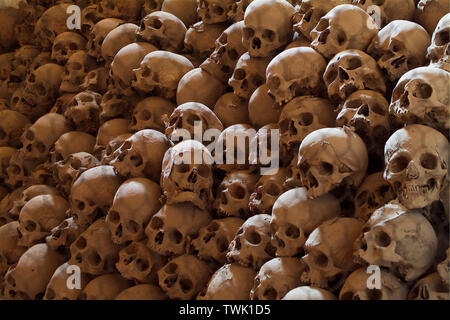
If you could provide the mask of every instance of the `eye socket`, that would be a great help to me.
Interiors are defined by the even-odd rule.
[[[244,28],[243,31],[243,35],[244,39],[248,40],[249,39],[254,36],[255,33],[253,29],[249,28]]]
[[[73,51],[78,50],[78,45],[75,43],[70,43],[69,45],[69,49]]]
[[[313,114],[308,112],[304,112],[299,115],[299,124],[303,126],[308,126],[312,124],[314,119],[314,118]]]
[[[221,16],[223,15],[225,11],[222,7],[215,5],[214,4],[212,11],[215,15]]]
[[[176,164],[175,167],[176,172],[181,173],[185,173],[189,171],[190,170],[190,166],[187,164]]]
[[[73,63],[69,66],[74,70],[80,70],[82,69],[82,65],[80,63],[76,62]]]
[[[329,24],[327,19],[322,18],[319,22],[316,27],[316,30],[320,32],[323,31],[329,27]]]
[[[412,95],[417,98],[423,99],[427,99],[431,97],[433,90],[431,86],[425,83],[420,83],[415,86],[415,90],[413,90]]]
[[[430,153],[425,153],[421,155],[420,159],[420,163],[422,167],[426,169],[433,170],[437,167],[438,161],[437,157],[434,155]]]
[[[203,177],[206,178],[210,176],[210,168],[208,166],[204,165],[199,165],[198,168],[198,174]]]
[[[338,74],[337,70],[333,67],[326,73],[325,74],[324,79],[328,84],[333,82],[337,78]]]
[[[380,231],[376,234],[375,239],[375,241],[378,246],[383,247],[387,247],[391,243],[391,239],[389,235],[385,232],[384,231]]]
[[[328,264],[328,259],[326,255],[322,253],[318,253],[318,254],[314,256],[314,262],[317,266],[322,267],[326,267]]]
[[[241,80],[245,79],[246,75],[246,73],[244,69],[236,69],[234,73],[234,78],[237,80]]]
[[[380,105],[375,103],[375,104],[370,107],[372,111],[382,116],[385,116],[386,112]]]
[[[267,29],[266,29],[263,31],[262,38],[270,42],[273,42],[275,39],[276,35],[274,31]]]
[[[441,30],[443,31],[438,32],[435,37],[435,44],[438,46],[443,46],[449,43],[449,34],[448,30]]]
[[[319,164],[318,168],[319,174],[324,175],[331,175],[333,172],[333,165],[329,163],[323,161]]]
[[[246,195],[246,191],[242,186],[238,185],[234,185],[230,187],[230,193],[233,198],[238,199],[244,199],[245,195]]]
[[[390,172],[391,171],[394,173],[398,173],[406,169],[407,166],[410,161],[411,160],[404,155],[402,155],[392,159],[389,163]]]

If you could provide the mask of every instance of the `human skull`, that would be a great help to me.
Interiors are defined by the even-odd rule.
[[[253,287],[250,293],[250,300],[280,300],[286,293],[300,285],[300,276],[304,270],[304,266],[299,258],[289,257],[284,257],[280,258],[274,258],[264,263],[255,278]]]
[[[342,300],[406,300],[408,290],[407,285],[394,275],[384,270],[381,270],[380,275],[380,288],[368,288],[368,279],[370,275],[365,268],[359,268],[349,275],[345,281],[342,288],[339,293],[339,299]]]
[[[214,273],[204,291],[201,292],[197,298],[199,300],[248,300],[256,274],[253,268],[245,268],[236,263],[225,264]]]
[[[215,24],[228,21],[228,13],[231,9],[232,6],[235,1],[233,0],[200,0],[198,3],[197,13],[205,24]]]
[[[324,222],[311,233],[305,243],[305,250],[306,254],[302,259],[307,266],[305,271],[301,277],[301,282],[322,288],[329,288],[333,290],[340,286],[350,272],[354,270],[355,264],[352,259],[353,247],[353,243],[361,232],[363,223],[354,218],[343,217],[331,219]]]
[[[115,159],[114,152],[124,143],[126,139],[130,138],[133,134],[131,133],[127,133],[118,136],[109,141],[105,151],[101,159],[101,163],[109,165],[111,161]]]
[[[303,253],[304,246],[307,239],[311,232],[325,221],[339,216],[341,212],[339,201],[335,197],[330,194],[326,194],[315,199],[307,199],[307,191],[305,188],[297,188],[286,191],[278,198],[273,206],[272,215],[270,223],[271,233],[271,243],[276,249],[276,256],[281,257],[287,256],[288,257],[296,256]]]
[[[84,37],[88,38],[96,23],[105,18],[104,15],[99,13],[98,10],[98,6],[97,4],[93,4],[87,6],[81,10],[81,27],[80,31]]]
[[[321,96],[325,89],[322,77],[326,67],[326,62],[324,58],[312,48],[306,47],[299,47],[286,50],[276,56],[269,64],[266,71],[266,83],[270,93],[275,97],[276,102],[280,104],[287,103],[297,96],[312,95]]]
[[[36,36],[40,45],[44,48],[49,49],[57,36],[62,33],[67,31],[67,10],[70,5],[71,4],[64,3],[49,7],[39,18],[34,27],[34,36]]]
[[[79,50],[72,54],[69,58],[65,66],[64,74],[62,78],[60,89],[59,87],[60,92],[72,92],[74,93],[83,91],[81,86],[84,82],[85,78],[89,72],[97,68],[97,65],[94,59],[86,53],[86,51]]]
[[[136,79],[132,84],[136,89],[149,94],[159,96],[169,100],[175,100],[178,84],[183,76],[194,68],[191,62],[183,56],[173,53],[165,51],[153,51],[145,56],[141,62],[140,67],[134,70]]]
[[[275,254],[275,249],[270,242],[270,216],[265,214],[260,214],[251,217],[246,220],[238,230],[234,238],[230,243],[228,249],[227,258],[228,262],[233,263],[235,262],[245,267],[252,267],[257,270],[267,261],[273,258]]]
[[[95,133],[98,131],[99,123],[100,105],[102,97],[101,95],[95,92],[91,91],[84,91],[75,95],[73,99],[68,105],[63,115],[72,122],[77,130],[84,132],[91,133]]]
[[[216,39],[214,52],[199,66],[204,70],[205,70],[226,84],[232,74],[238,60],[246,51],[246,50],[242,43],[242,34],[244,26],[243,20],[230,26],[218,37]]]
[[[67,284],[69,279],[68,279],[72,272],[69,263],[66,262],[60,266],[56,269],[48,284],[44,295],[43,300],[79,300],[82,291],[85,287],[89,280],[89,276],[86,274],[81,275],[80,283],[80,287],[72,289],[68,288]]]
[[[198,4],[198,0],[165,0],[161,7],[161,11],[170,13],[178,17],[184,23],[187,28],[199,21],[200,19],[197,13]]]
[[[423,27],[416,23],[404,20],[397,20],[391,22],[378,32],[378,33],[372,40],[367,50],[367,52],[375,58],[380,69],[386,72],[391,82],[395,82],[405,73],[410,70],[424,65],[428,46],[430,45],[430,36]]]
[[[354,203],[355,211],[355,217],[364,221],[368,220],[375,210],[386,204],[395,198],[394,191],[387,181],[383,177],[383,172],[377,172],[366,177],[356,192]]]
[[[137,40],[150,43],[159,49],[174,52],[178,52],[183,48],[185,35],[187,30],[183,22],[177,17],[171,13],[160,11],[155,11],[145,16],[141,21],[140,27],[136,31]]]
[[[51,230],[51,233],[44,239],[50,248],[66,255],[66,257],[70,257],[70,245],[84,232],[86,228],[82,228],[77,224],[75,222],[73,217],[69,217],[61,222],[60,224]]]
[[[122,118],[129,117],[129,115],[132,111],[139,100],[141,98],[136,94],[129,96],[129,92],[124,92],[120,90],[117,90],[118,87],[111,86],[111,87],[102,97],[100,105],[101,110],[100,113],[100,123],[102,123],[112,119],[121,117]],[[125,90],[131,90],[130,86]]]
[[[102,45],[106,36],[114,29],[120,25],[124,23],[124,21],[116,18],[107,18],[99,21],[95,24],[90,33],[88,39],[89,39],[86,48],[89,55],[93,57],[99,62],[103,61],[102,52]]]
[[[394,125],[401,126],[407,124],[418,123],[430,126],[444,133],[448,132],[449,126],[448,118],[449,116],[449,107],[448,109],[449,100],[448,83],[450,78],[449,73],[439,68],[427,67],[421,67],[412,70],[404,74],[399,80],[393,92],[389,111]]]
[[[167,263],[163,268],[158,271],[159,285],[166,293],[170,299],[186,300],[193,299],[206,285],[211,275],[212,271],[208,265],[203,261],[192,255],[185,254],[175,258]],[[195,269],[195,273],[191,272]]]
[[[50,154],[50,150],[56,141],[65,133],[70,131],[70,125],[65,117],[62,115],[54,113],[49,113],[41,117],[23,133],[21,139],[23,146],[21,150],[25,153],[28,158],[39,160],[46,160]]]
[[[144,178],[136,178],[125,181],[118,189],[116,193],[111,207],[106,217],[106,223],[111,232],[112,241],[118,244],[123,244],[129,241],[138,241],[143,240],[145,228],[151,218],[161,207],[159,200],[161,193],[159,185],[152,181]]]
[[[238,96],[245,99],[249,99],[255,90],[260,86],[265,83],[266,79],[266,69],[270,61],[270,58],[261,58],[251,57],[248,52],[242,55],[239,59],[236,65],[233,73],[228,83],[233,89],[234,93]]]
[[[113,153],[113,159],[110,163],[121,176],[128,177],[146,177],[159,183],[160,178],[163,158],[166,151],[171,146],[171,142],[167,139],[165,135],[160,132],[150,129],[144,129],[134,134],[129,138],[125,140],[121,146]]]
[[[18,231],[19,223],[18,221],[12,221],[1,226],[0,227],[0,275],[2,278],[7,271],[9,267],[17,263],[21,256],[26,251],[26,247],[22,246],[18,244],[19,235]]]
[[[227,217],[227,218],[211,220],[210,224],[200,229],[198,237],[191,242],[191,249],[201,260],[217,262],[217,264],[222,265],[226,263],[226,255],[229,243],[232,241],[239,227],[243,224],[244,220],[236,217]]]
[[[80,267],[81,271],[93,275],[99,275],[112,272],[114,271],[115,264],[119,258],[118,254],[122,246],[117,245],[112,242],[111,234],[103,217],[92,223],[70,246],[71,257],[69,261],[70,265],[76,265]]]
[[[96,277],[87,284],[81,294],[80,300],[113,300],[122,292],[133,285],[134,283],[124,278],[118,273],[107,273]]]
[[[449,287],[444,283],[441,280],[438,273],[432,273],[417,281],[411,290],[408,295],[408,300],[449,300]]]
[[[158,281],[157,276],[157,272],[167,263],[167,259],[165,257],[158,254],[146,247],[145,243],[133,241],[119,252],[119,262],[116,263],[116,268],[124,278],[143,283],[148,283],[157,284]]]
[[[71,206],[70,215],[74,218],[76,223],[83,227],[92,223],[99,216],[105,216],[111,205],[112,205],[114,196],[121,183],[121,179],[116,175],[112,166],[97,166],[83,172],[76,180],[72,186],[70,194],[70,200]]]
[[[386,85],[382,74],[375,60],[370,56],[359,50],[346,50],[339,53],[331,59],[326,68],[323,78],[328,90],[328,96],[331,101],[337,103],[345,101],[354,91],[361,90],[370,90],[377,91],[383,94],[386,92]]]
[[[100,0],[98,3],[98,12],[103,15],[107,17],[121,18],[125,20],[131,21],[135,21],[139,19],[143,2],[143,0],[138,0],[130,2],[127,0]]]
[[[332,9],[324,16],[320,20],[310,34],[312,41],[310,46],[320,53],[326,58],[330,59],[339,52],[350,49],[365,50],[374,36],[378,33],[378,28],[374,20],[363,10],[356,6],[347,4],[337,6]]]
[[[196,207],[189,202],[170,205],[164,205],[159,212],[152,216],[149,223],[146,228],[145,233],[148,238],[147,246],[158,253],[167,256],[175,256],[184,254],[187,250],[191,240],[197,237],[201,228],[206,226],[211,222],[211,217],[208,211],[202,210]]]
[[[354,244],[355,249],[354,254],[357,261],[361,261],[371,264],[385,267],[392,273],[406,281],[411,281],[416,279],[422,275],[429,269],[433,262],[436,254],[437,246],[437,238],[432,226],[418,209],[409,210],[395,200],[394,200],[375,211],[365,225],[363,231]]]
[[[203,60],[209,57],[214,50],[216,41],[221,35],[228,26],[229,25],[224,23],[212,24],[207,24],[203,22],[198,22],[189,28],[186,33],[184,40],[184,51],[191,53],[195,56]]]
[[[282,0],[257,0],[251,2],[245,11],[242,43],[252,57],[267,57],[273,55],[276,51],[289,42],[292,38],[293,34],[291,22],[291,18],[295,11],[294,7],[286,1]]]
[[[79,50],[84,50],[87,42],[84,37],[77,33],[73,32],[63,32],[56,37],[53,43],[52,48],[52,53],[51,58],[59,64],[64,65],[67,61],[70,56],[75,52]]]
[[[445,0],[418,0],[415,13],[415,20],[420,24],[427,30],[429,34],[432,34],[441,18],[450,11],[450,4]]]
[[[327,290],[315,287],[309,286],[300,286],[288,292],[281,300],[337,300],[334,294]]]
[[[20,138],[23,132],[30,122],[28,118],[24,115],[19,112],[7,109],[0,111],[0,146],[8,146],[12,147],[17,148],[21,147],[21,143]]]
[[[96,144],[94,147],[94,154],[98,159],[102,159],[104,155],[107,146],[110,141],[120,135],[128,133],[129,120],[127,119],[116,118],[105,122],[101,125],[98,131],[96,139]]]
[[[380,29],[395,20],[413,20],[414,16],[415,6],[414,0],[390,0],[386,1],[368,0],[353,0],[353,4],[358,6],[370,15],[377,24]]]
[[[107,65],[108,65],[113,61],[114,57],[120,49],[129,44],[135,42],[136,36],[135,34],[139,27],[135,24],[131,23],[125,23],[118,26],[112,30],[105,36],[101,45],[101,55]]]
[[[92,153],[95,142],[95,137],[91,135],[84,132],[78,131],[70,131],[62,134],[54,144],[50,153],[51,157],[51,162],[54,163],[58,161],[66,159],[70,155],[79,152],[83,152]]]
[[[443,17],[442,17],[433,33],[431,43],[427,50],[427,56],[430,60],[433,66],[437,66],[449,72],[450,72],[450,60],[449,56],[450,54],[449,43],[450,21],[450,14],[447,14]]]
[[[35,46],[28,45],[24,45],[18,49],[14,53],[14,60],[12,61],[13,69],[9,75],[9,81],[15,82],[19,82],[25,79],[26,76],[30,69],[30,67],[34,60],[38,55],[40,53],[39,49]]]
[[[92,91],[103,94],[107,89],[109,78],[109,70],[105,67],[101,67],[93,70],[87,73],[81,86],[82,89],[88,91]]]
[[[132,118],[130,123],[129,128],[132,132],[135,132],[146,129],[153,129],[161,132],[165,132],[165,127],[163,119],[166,115],[168,117],[173,112],[176,107],[174,103],[170,101],[160,97],[152,96],[153,97],[148,97],[140,101],[135,107],[133,111]]]
[[[302,142],[299,148],[298,159],[298,169],[299,167],[302,182],[308,190],[308,197],[313,198],[326,193],[331,190],[339,186],[349,186],[357,188],[361,183],[365,175],[368,164],[367,148],[361,138],[347,127],[343,128],[329,128],[319,129],[309,134]]]
[[[384,172],[384,177],[393,188],[401,203],[409,209],[418,208],[423,208],[439,198],[440,191],[448,184],[448,141],[444,135],[432,128],[421,125],[410,125],[398,130],[390,137],[385,146],[385,160],[386,168]]]
[[[280,143],[285,151],[291,154],[297,152],[300,145],[307,135],[318,129],[333,127],[335,126],[335,113],[331,104],[328,100],[322,98],[310,96],[304,96],[300,97],[296,97],[283,107],[279,118],[278,125],[280,128]]]

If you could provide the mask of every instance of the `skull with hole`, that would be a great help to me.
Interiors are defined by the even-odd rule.
[[[162,97],[169,100],[175,100],[178,84],[181,78],[188,72],[195,68],[188,59],[181,55],[165,51],[161,51],[157,50],[147,54],[140,63],[140,67],[134,70],[136,80],[131,84],[138,90],[153,95]]]
[[[93,91],[102,94],[107,90],[108,83],[109,77],[109,70],[105,67],[99,67],[87,73],[81,86],[82,89],[88,91]]]
[[[137,21],[140,17],[143,0],[138,0],[130,2],[129,0],[100,0],[98,3],[98,12],[106,17],[121,18],[128,21]]]
[[[353,0],[334,0],[330,1],[312,0],[303,0],[300,4],[296,9],[296,13],[292,17],[293,28],[297,33],[301,34],[308,39],[310,39],[310,33],[314,28],[322,17],[330,11],[334,7],[341,4],[351,3]]]
[[[430,66],[435,66],[447,71],[450,72],[450,57],[449,59],[450,51],[449,39],[450,27],[450,13],[449,13],[442,17],[433,33],[431,43],[427,50],[427,56],[431,62]]]
[[[118,273],[109,273],[107,274],[103,274],[95,278],[88,283],[85,287],[80,297],[80,300],[114,300],[120,293],[133,285],[132,282],[124,278]]]
[[[328,100],[321,98],[310,96],[303,96],[301,97],[297,97],[292,100],[282,109],[278,123],[280,130],[280,143],[282,147],[282,151],[291,156],[298,151],[300,145],[307,135],[318,129],[333,127],[335,126],[335,113],[331,104]]]
[[[152,216],[149,223],[146,228],[145,233],[148,238],[147,246],[159,254],[167,256],[176,256],[184,254],[189,248],[191,240],[196,238],[201,228],[206,226],[212,221],[209,212],[200,209],[191,204],[186,202],[186,203],[170,205],[164,205],[159,212]]]
[[[193,299],[206,285],[211,276],[212,271],[207,263],[192,255],[184,254],[168,262],[163,268],[158,271],[159,285],[166,293],[170,299],[186,300]],[[195,269],[195,273],[191,272]]]
[[[71,187],[70,198],[71,209],[69,213],[74,218],[76,223],[82,227],[89,225],[100,216],[105,216],[113,202],[114,196],[122,181],[120,177],[116,175],[112,166],[97,166],[83,172],[75,181]]]
[[[377,91],[383,94],[386,92],[386,85],[382,73],[375,60],[367,54],[359,50],[346,50],[339,53],[330,60],[323,75],[324,81],[328,89],[328,96],[331,101],[337,103],[343,102],[349,95],[358,90],[370,90]]]
[[[212,109],[220,97],[226,92],[226,85],[207,72],[200,68],[195,68],[184,75],[179,82],[177,90],[176,99],[177,104],[181,105],[188,102],[194,102],[201,103]]]
[[[95,142],[95,137],[91,135],[84,132],[78,131],[72,131],[64,133],[60,136],[51,149],[50,155],[51,157],[51,164],[65,159],[70,155],[79,152],[83,152],[92,153]]]
[[[367,52],[375,58],[379,67],[387,74],[390,81],[395,82],[405,73],[410,70],[425,65],[427,49],[430,44],[430,36],[423,27],[416,23],[404,20],[397,20],[391,22],[378,32],[377,36],[373,38],[367,50]]]
[[[104,15],[99,13],[98,10],[98,5],[96,4],[92,4],[87,6],[81,10],[81,27],[80,31],[83,36],[89,40],[89,36],[93,29],[96,23],[97,23],[104,18],[105,18]]]
[[[172,52],[180,52],[183,48],[185,35],[187,30],[183,22],[176,16],[170,13],[161,11],[156,11],[144,17],[141,21],[140,27],[136,31],[136,36],[138,40],[150,43],[161,50],[164,50]]]
[[[129,127],[130,131],[135,132],[146,129],[151,129],[163,132],[165,131],[165,125],[163,120],[166,116],[169,117],[177,106],[174,103],[170,101],[160,97],[152,96],[139,101],[133,110],[132,117]]]
[[[242,36],[244,25],[243,20],[230,26],[217,37],[215,43],[215,48],[211,55],[199,66],[204,70],[211,74],[218,79],[225,83],[227,83],[232,74],[238,60],[246,51],[246,50],[242,43]]]
[[[119,252],[119,262],[116,263],[116,267],[123,277],[127,279],[142,283],[158,284],[157,273],[167,262],[167,259],[146,247],[145,243],[133,241]]]
[[[188,29],[185,36],[184,41],[184,51],[190,53],[194,56],[197,57],[203,61],[210,56],[213,52],[215,48],[216,39],[218,39],[224,31],[229,25],[225,23],[211,24],[206,24],[202,21],[195,24]]]
[[[4,276],[10,266],[16,264],[22,255],[26,250],[26,248],[18,244],[19,234],[17,230],[19,226],[19,221],[13,221],[1,226],[0,227],[0,277]]]
[[[255,185],[255,190],[250,196],[248,205],[251,212],[255,214],[271,214],[273,205],[276,201],[287,189],[284,183],[287,178],[287,170],[284,168],[279,168],[277,173],[273,175],[264,175],[259,178]]]
[[[98,131],[99,125],[100,103],[101,105],[102,96],[96,92],[90,91],[82,91],[74,96],[64,113],[65,117],[72,122],[77,130],[88,133],[95,133]]]
[[[376,172],[366,177],[356,192],[354,203],[355,211],[355,217],[363,221],[367,221],[376,209],[381,207],[395,198],[395,195],[393,190],[389,183],[383,178],[383,172]]]
[[[288,292],[281,300],[337,300],[334,294],[327,290],[315,287],[309,286],[300,286]]]
[[[380,275],[380,288],[368,288],[367,284],[370,273],[367,272],[366,268],[359,268],[350,274],[345,281],[339,293],[339,299],[342,300],[406,300],[408,292],[408,288],[405,283],[394,275],[385,270],[381,270]]]
[[[71,5],[67,3],[63,3],[58,5],[52,6],[45,11],[39,18],[36,23],[34,27],[34,34],[37,38],[40,45],[45,49],[50,49],[56,37],[60,34],[67,31],[67,9]]]
[[[354,244],[354,249],[355,260],[371,264],[385,267],[392,273],[406,281],[412,281],[418,278],[422,275],[430,268],[434,261],[437,249],[437,238],[432,226],[422,214],[422,210],[416,209],[409,210],[395,200],[394,200],[375,211],[365,225],[363,231]]]
[[[385,144],[385,160],[386,168],[384,172],[384,177],[393,188],[401,203],[409,209],[418,208],[423,208],[438,199],[441,191],[448,183],[448,156],[449,144],[447,138],[435,129],[421,125],[410,125],[396,131]]]
[[[285,45],[292,40],[293,34],[291,18],[295,11],[294,7],[286,1],[282,0],[257,0],[251,2],[245,11],[242,43],[252,57],[267,57],[272,55]]]
[[[130,95],[128,94],[134,93],[130,91],[132,83],[135,79],[134,69],[139,68],[141,62],[145,56],[149,53],[157,50],[157,48],[151,44],[144,42],[135,42],[137,43],[132,43],[120,49],[114,58],[111,64],[111,78],[114,83],[113,91]]]
[[[198,5],[197,12],[203,23],[208,24],[215,24],[228,21],[228,12],[230,12],[233,4],[236,0],[199,0]]]
[[[79,266],[82,272],[92,275],[99,275],[113,272],[115,269],[115,264],[119,259],[119,252],[122,248],[122,246],[112,243],[111,234],[104,218],[101,218],[92,223],[70,246],[71,257],[68,264]]]
[[[273,207],[270,224],[271,232],[271,243],[276,249],[276,256],[281,257],[288,257],[297,256],[303,253],[304,246],[307,239],[314,229],[318,227],[325,221],[339,216],[341,212],[339,202],[335,197],[330,194],[326,194],[314,199],[307,199],[307,190],[304,188],[296,188],[285,192],[277,199]]]
[[[382,94],[378,92],[369,90],[358,90],[350,95],[343,103],[340,107],[340,111],[336,119],[336,124],[341,127],[347,126],[353,129],[364,141],[368,150],[369,156],[369,171],[372,172],[383,170],[383,151],[385,143],[390,135],[391,129],[388,110],[389,106],[388,102]]]
[[[169,118],[165,120],[166,124],[165,134],[170,139],[176,143],[182,139],[192,139],[199,138],[194,135],[201,134],[201,138],[207,130],[213,129],[220,133],[223,129],[223,126],[221,122],[217,117],[213,111],[212,111],[206,106],[201,103],[193,102],[187,102],[177,107],[171,114]],[[186,138],[186,130],[189,132],[190,136]]]
[[[237,62],[233,73],[228,83],[233,89],[234,93],[238,96],[245,99],[249,99],[255,90],[260,86],[266,82],[266,69],[270,62],[270,58],[263,58],[251,57],[247,51],[241,56]]]
[[[226,218],[212,220],[210,224],[200,229],[198,237],[191,242],[191,249],[199,258],[208,262],[213,262],[222,265],[226,263],[226,254],[229,244],[233,239],[239,227],[243,224],[244,220],[236,217],[230,217]]]
[[[51,249],[64,253],[67,258],[71,257],[70,256],[70,245],[84,232],[86,228],[82,228],[75,222],[73,217],[69,217],[61,222],[59,225],[52,229],[50,234],[45,238],[46,243]]]
[[[250,300],[279,300],[284,297],[286,293],[300,285],[300,277],[304,270],[304,266],[300,259],[295,257],[284,257],[280,258],[274,258],[264,263],[255,278],[253,287],[250,293]]]
[[[109,141],[106,148],[105,152],[102,157],[101,159],[101,163],[104,164],[108,165],[112,162],[111,161],[115,159],[114,153],[117,149],[121,147],[124,142],[134,134],[130,133],[127,133],[118,136]]]
[[[449,127],[448,116],[449,118],[449,99],[448,84],[450,77],[449,73],[439,68],[427,67],[419,67],[404,74],[399,80],[392,94],[391,103],[389,107],[389,112],[394,125],[400,127],[406,124],[418,123],[427,125],[436,129],[447,135]]]
[[[312,41],[310,46],[320,53],[326,58],[330,59],[339,52],[349,49],[365,50],[368,46],[373,37],[378,33],[378,28],[374,20],[363,10],[356,6],[347,4],[337,6],[332,9],[324,16],[320,20],[310,34]]]
[[[116,118],[105,122],[100,126],[97,135],[96,140],[96,144],[94,147],[94,154],[98,159],[102,159],[105,153],[108,143],[113,139],[120,135],[128,133],[129,119]]]
[[[408,300],[449,300],[449,286],[442,282],[440,277],[438,273],[431,273],[416,282],[412,288],[408,295]]]
[[[427,30],[429,34],[432,34],[441,18],[450,11],[450,4],[445,0],[418,0],[415,13],[415,20]]]
[[[450,262],[449,264],[450,256],[450,249],[447,249],[446,252],[446,258],[437,265],[437,271],[443,283],[448,286],[449,285],[450,277]]]
[[[78,177],[85,171],[89,169],[100,165],[99,160],[89,153],[85,152],[77,152],[69,155],[62,160],[56,162],[52,164],[53,178],[56,182],[56,186],[62,193],[66,195],[70,195],[70,191],[73,184]]]
[[[141,16],[144,17],[156,11],[160,11],[164,0],[143,0],[142,8],[141,12]]]
[[[46,243],[37,244],[30,248],[21,256],[16,265],[11,266],[5,276],[5,298],[8,300],[35,300],[43,297],[47,285],[55,271],[60,265],[64,263],[64,257],[57,252],[49,248]]]
[[[66,118],[62,115],[54,113],[49,113],[39,118],[32,126],[25,130],[21,138],[23,146],[21,150],[25,153],[26,157],[40,161],[44,161],[49,157],[51,149],[55,142],[65,133],[70,132],[70,125]]]
[[[214,273],[204,291],[201,292],[197,298],[199,300],[248,300],[250,292],[251,291],[256,274],[253,268],[247,268],[235,263],[230,264],[225,264]]]
[[[93,57],[99,62],[102,62],[103,59],[102,54],[102,45],[106,36],[114,29],[120,25],[124,23],[124,21],[119,19],[113,18],[107,18],[101,20],[95,24],[90,33],[88,38],[88,42],[86,46],[88,54]]]
[[[82,291],[88,283],[90,277],[86,274],[82,274],[80,278],[80,287],[76,287],[72,289],[67,286],[69,278],[73,271],[70,265],[66,262],[60,266],[56,269],[48,284],[44,295],[43,300],[79,300]]]
[[[368,155],[366,147],[362,139],[347,127],[342,128],[329,128],[319,129],[309,134],[302,142],[299,148],[298,159],[298,169],[299,167],[302,182],[308,190],[308,197],[313,198],[326,193],[331,190],[339,186],[346,186],[356,188],[361,184],[365,176],[368,165]]]
[[[257,271],[266,262],[275,256],[275,249],[270,242],[270,216],[265,214],[260,214],[251,217],[246,220],[238,230],[234,238],[229,245],[227,255],[226,255],[228,262],[233,263],[235,262],[245,267],[252,267]]]
[[[28,118],[24,115],[19,112],[7,109],[0,111],[0,146],[8,146],[12,147],[17,148],[21,147],[21,143],[20,138],[23,132],[30,122]]]
[[[69,207],[68,202],[63,198],[57,195],[39,195],[29,200],[24,206],[20,212],[19,217],[19,225],[18,229],[19,237],[18,243],[23,246],[30,247],[35,244],[42,241],[47,235],[49,235],[52,229],[60,224],[66,217],[66,212]]]
[[[69,58],[65,66],[64,75],[63,74],[61,85],[59,89],[61,93],[66,92],[70,92],[74,93],[81,92],[82,88],[81,86],[84,82],[84,80],[88,73],[98,67],[95,61],[92,57],[88,55],[86,51],[79,50],[72,54]]]
[[[53,43],[52,48],[52,53],[51,58],[59,64],[64,65],[67,61],[70,56],[75,52],[79,50],[84,50],[87,42],[85,38],[79,34],[75,32],[63,32],[56,37]]]
[[[395,20],[408,20],[412,21],[414,18],[415,4],[416,0],[353,0],[353,4],[358,6],[370,15],[377,24],[379,28],[383,27]]]
[[[114,158],[111,162],[111,164],[120,175],[126,177],[146,177],[155,181],[159,182],[161,174],[162,162],[165,153],[171,145],[171,143],[163,133],[150,129],[144,129],[134,134],[129,138],[125,140],[123,144],[112,154]]]
[[[213,205],[217,213],[221,217],[234,217],[247,218],[252,215],[248,206],[251,195],[255,189],[255,186],[259,176],[248,171],[240,170],[236,170],[227,173],[217,190],[216,194],[216,198]]]
[[[301,282],[322,288],[328,288],[332,291],[341,286],[348,274],[354,270],[356,266],[352,259],[353,247],[353,243],[360,233],[363,225],[362,222],[354,218],[343,217],[331,219],[324,222],[311,233],[305,243],[305,248],[306,255],[301,259],[307,266],[305,271],[301,276]]]
[[[123,90],[116,87],[111,86],[109,90],[103,95],[100,104],[100,123],[102,123],[115,118],[128,118],[130,114],[139,100],[140,99],[139,95],[135,94],[130,96],[128,94],[132,91],[130,87],[127,88],[128,92],[121,91]]]
[[[188,27],[194,24],[200,20],[200,19],[197,13],[198,4],[198,0],[165,0],[161,7],[161,11],[170,13],[176,16]]]
[[[299,47],[286,50],[276,56],[269,64],[266,71],[266,83],[270,93],[275,97],[276,102],[280,104],[287,103],[297,96],[312,95],[320,96],[326,90],[321,76],[324,72],[326,67],[326,62],[324,58],[312,48],[304,47]]]
[[[106,217],[106,223],[110,230],[112,239],[116,244],[123,244],[129,241],[141,241],[145,236],[144,232],[146,226],[154,214],[160,210],[161,206],[159,199],[161,195],[161,189],[158,184],[150,180],[143,178],[136,178],[125,181],[118,189],[116,193],[111,207]]]
[[[137,285],[126,289],[116,296],[114,300],[129,300],[133,301],[140,300],[165,300],[169,297],[165,294],[159,286],[154,285],[150,284],[139,284]]]
[[[120,49],[131,43],[135,42],[136,38],[136,32],[139,28],[136,24],[130,23],[125,23],[118,26],[112,30],[105,36],[101,45],[101,55],[107,66],[113,61],[114,57]]]
[[[228,92],[221,96],[217,101],[213,109],[214,114],[219,118],[225,128],[233,125],[249,123],[249,115],[248,104],[246,100],[237,96],[232,92]]]
[[[254,91],[250,98],[248,102],[248,116],[249,120],[253,127],[258,128],[258,129],[266,125],[273,123],[277,123],[279,119],[281,111],[281,107],[275,100],[272,95],[269,94],[269,90],[266,84],[263,84]],[[239,122],[244,124],[245,122]]]
[[[190,202],[201,209],[205,209],[209,208],[214,200],[212,192],[213,182],[213,175],[212,168],[214,161],[210,153],[206,147],[198,141],[192,140],[186,140],[169,149],[164,156],[162,164],[161,185],[165,202],[169,204],[181,203],[186,201]]]

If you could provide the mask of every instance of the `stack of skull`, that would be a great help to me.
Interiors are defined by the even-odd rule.
[[[305,300],[348,299],[449,299],[449,203],[448,186],[449,74],[450,70],[449,49],[450,15],[447,0],[401,0],[371,1],[353,0],[115,0],[23,0],[17,8],[0,8],[0,299],[282,299]],[[68,30],[68,7],[75,4],[81,9],[81,28]],[[79,273],[77,286],[68,286],[68,278]],[[264,151],[279,168],[269,170]],[[370,286],[372,271],[378,270],[379,279]]]

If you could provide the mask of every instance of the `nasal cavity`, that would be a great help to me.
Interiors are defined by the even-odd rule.
[[[259,38],[256,37],[253,39],[252,46],[254,49],[259,49],[261,46],[261,40]]]

